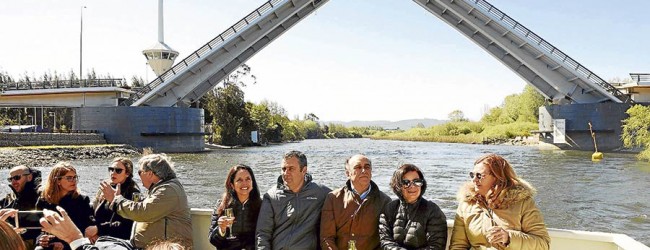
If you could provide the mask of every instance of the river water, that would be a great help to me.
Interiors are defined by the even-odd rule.
[[[547,227],[554,228],[620,233],[626,234],[650,246],[650,163],[637,161],[634,154],[616,153],[606,153],[603,161],[591,162],[591,152],[551,150],[544,150],[529,146],[502,146],[393,141],[362,139],[333,139],[329,140],[307,140],[302,142],[252,148],[216,150],[203,153],[170,155],[175,163],[178,175],[185,187],[191,207],[204,208],[213,208],[222,191],[227,170],[234,164],[242,163],[253,167],[262,194],[273,185],[279,174],[282,153],[293,149],[302,151],[307,155],[309,169],[315,181],[326,185],[333,189],[342,186],[345,180],[344,160],[355,153],[364,153],[373,161],[373,179],[383,191],[395,198],[388,186],[393,171],[403,163],[413,163],[422,169],[429,184],[425,196],[438,204],[446,214],[448,219],[452,219],[457,205],[455,196],[459,186],[468,180],[468,174],[475,159],[484,153],[496,153],[504,156],[514,167],[518,175],[527,180],[539,190],[535,200],[544,215]],[[111,159],[91,159],[71,162],[79,169],[81,191],[86,194],[95,194],[100,180],[108,177],[106,168]],[[7,169],[0,171],[0,176],[8,176]],[[50,168],[43,168],[43,175],[49,174]]]

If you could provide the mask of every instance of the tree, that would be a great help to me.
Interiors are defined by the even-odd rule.
[[[246,108],[246,104],[244,100],[244,93],[236,84],[227,84],[226,86],[217,88],[207,95],[208,101],[207,109],[213,116],[212,124],[213,128],[213,136],[220,144],[232,146],[237,145],[250,143],[248,134],[251,132],[251,122]]]
[[[623,131],[621,138],[625,147],[632,148],[632,147],[645,148],[639,155],[639,158],[650,161],[650,107],[641,105],[634,105],[625,112],[630,116],[627,119],[623,120]]]
[[[468,121],[469,120],[464,117],[464,113],[460,110],[455,110],[448,114],[449,121],[450,119],[453,123],[454,122]]]

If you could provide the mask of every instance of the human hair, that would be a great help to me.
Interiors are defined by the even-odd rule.
[[[236,198],[236,193],[234,189],[234,185],[235,177],[238,171],[243,170],[247,171],[251,175],[252,183],[252,189],[249,195],[249,202],[255,207],[252,209],[256,209],[255,206],[259,207],[261,204],[261,197],[259,189],[252,169],[248,166],[242,164],[238,164],[230,168],[224,184],[225,190],[222,195],[221,202],[217,208],[217,216],[221,216],[226,208],[230,207],[233,203]]]
[[[418,198],[421,198],[425,192],[427,187],[427,183],[421,170],[416,166],[412,164],[403,164],[395,171],[392,177],[390,182],[390,186],[394,194],[398,196],[401,200],[403,198],[401,188],[402,190],[402,184],[403,176],[407,173],[413,171],[417,172],[418,176],[423,182],[420,195]]]
[[[283,157],[283,161],[285,161],[290,158],[295,158],[299,160],[299,165],[301,169],[301,170],[305,167],[307,166],[307,157],[302,152],[294,150],[288,152],[286,152]]]
[[[57,182],[70,171],[74,172],[76,174],[77,172],[74,166],[73,166],[68,162],[58,162],[53,168],[50,172],[41,194],[41,198],[51,204],[59,204],[59,202],[66,194],[61,194],[61,189]],[[77,185],[77,189],[70,193],[74,199],[80,195],[80,191]]]
[[[0,221],[0,245],[3,249],[22,250],[26,250],[26,247],[20,235],[15,232],[11,225],[10,225],[4,221]]]
[[[114,163],[118,162],[122,164],[125,168],[129,179],[133,177],[133,163],[129,158],[123,157],[117,157],[116,159],[115,157],[111,163],[111,165]]]
[[[482,163],[485,167],[487,171],[497,179],[494,186],[488,194],[487,201],[492,207],[498,208],[502,201],[502,197],[501,193],[520,183],[519,179],[511,165],[501,156],[491,153],[493,154],[487,154],[480,157],[474,162],[474,166]]]
[[[173,165],[174,165],[170,158],[163,153],[159,154],[151,154],[143,156],[138,162],[138,164],[143,171],[151,171],[158,177],[162,180],[167,180],[171,179],[176,178],[176,176]]]
[[[368,161],[371,167],[372,165],[372,161],[366,156],[362,154],[358,154],[351,156],[347,158],[345,162],[345,166],[346,170],[353,170],[354,166],[350,166],[350,161],[353,157],[360,156]]]
[[[145,248],[147,250],[182,250],[191,249],[188,247],[185,246],[187,245],[191,245],[181,240],[173,239],[169,239],[167,240],[162,240],[154,241]]]
[[[118,162],[122,164],[125,168],[125,171],[127,175],[125,182],[121,184],[120,189],[122,194],[125,195],[128,190],[138,189],[136,182],[133,179],[133,162],[129,158],[123,157],[118,157],[111,160],[111,165]],[[95,208],[102,202],[103,193],[100,188],[95,197],[93,204],[93,208]]]

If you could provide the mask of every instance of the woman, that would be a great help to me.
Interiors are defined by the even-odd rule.
[[[399,199],[392,201],[385,206],[383,211],[380,215],[379,226],[380,241],[382,249],[405,248],[409,249],[445,249],[447,238],[447,230],[446,217],[439,207],[433,202],[423,198],[422,197],[426,190],[427,183],[421,170],[416,166],[412,164],[404,164],[395,171],[391,180],[390,185],[392,190]]]
[[[475,161],[473,171],[468,174],[473,181],[462,186],[458,194],[459,205],[456,213],[450,249],[474,249],[490,247],[501,249],[508,247],[512,249],[549,249],[550,238],[546,229],[541,212],[537,208],[533,199],[536,191],[531,185],[517,176],[514,170],[504,158],[495,154],[489,154],[479,158]]]
[[[26,250],[23,240],[18,233],[15,232],[14,228],[3,220],[0,220],[0,245],[3,249],[22,250]]]
[[[91,223],[93,213],[90,205],[90,201],[88,197],[81,194],[77,186],[79,178],[75,169],[69,162],[59,162],[53,167],[43,188],[41,195],[36,204],[37,210],[47,209],[57,211],[56,206],[60,206],[67,211],[75,225],[82,231],[86,229]],[[41,234],[38,238],[37,242],[39,246],[35,249],[70,249],[70,247],[62,241],[50,235]]]
[[[133,221],[122,217],[115,212],[109,209],[109,202],[106,201],[100,188],[96,195],[93,207],[95,220],[94,225],[87,228],[84,235],[89,238],[93,242],[100,236],[110,236],[122,239],[130,239]],[[121,194],[127,199],[133,200],[133,194],[140,192],[138,185],[133,180],[133,163],[129,158],[119,157],[113,160],[108,170],[110,178],[110,185],[114,188],[119,185]]]
[[[210,242],[218,249],[254,249],[255,245],[255,233],[258,215],[262,202],[258,186],[251,168],[244,165],[236,165],[231,168],[226,178],[225,185],[225,190],[213,214],[209,236]],[[234,220],[229,220],[225,215],[225,210],[230,207],[233,211]],[[231,230],[226,229],[230,226]],[[229,237],[234,235],[234,238]]]

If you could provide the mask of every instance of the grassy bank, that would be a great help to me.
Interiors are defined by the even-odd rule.
[[[518,122],[506,124],[489,124],[478,122],[460,121],[462,122],[450,122],[426,128],[414,128],[403,131],[381,131],[369,136],[370,138],[375,139],[395,140],[418,141],[456,143],[491,143],[504,141],[518,137],[526,137],[531,135],[529,131],[538,129],[538,124],[530,122]]]

